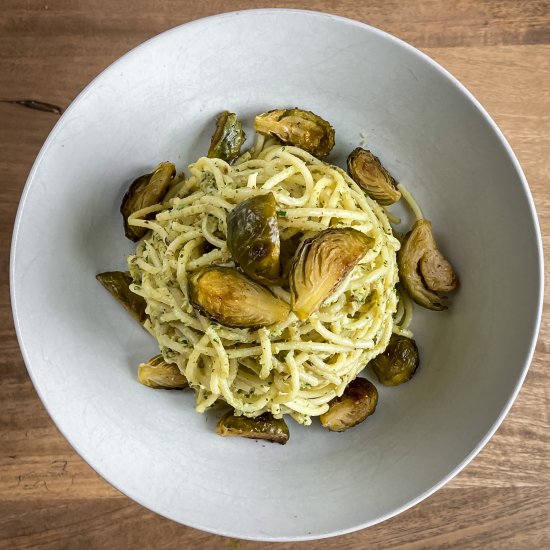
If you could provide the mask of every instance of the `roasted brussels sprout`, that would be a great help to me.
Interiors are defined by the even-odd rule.
[[[234,269],[228,267],[215,266],[204,268],[194,273],[191,277],[189,283],[189,295],[191,303],[204,315],[228,327],[256,328],[270,325],[285,319],[289,313],[289,306],[284,302],[273,295],[265,288]]]
[[[303,321],[321,305],[327,297],[331,295],[338,285],[363,257],[372,243],[372,239],[359,231],[352,228],[335,228],[322,231],[313,237],[304,241],[298,249],[294,259],[289,278],[291,294],[291,305],[298,318]]]
[[[255,129],[260,133],[278,138],[282,142],[300,147],[320,159],[326,157],[334,146],[334,129],[327,121],[312,112],[296,108],[274,110],[255,116]]]
[[[342,432],[364,421],[366,418],[374,413],[378,402],[378,393],[375,386],[371,382],[364,378],[355,378],[347,387],[341,397],[334,398],[329,404],[329,408],[327,412],[320,416],[320,420],[323,427],[335,432]]]
[[[112,272],[97,273],[96,278],[117,300],[140,324],[143,324],[147,318],[146,310],[146,303],[144,299],[130,290],[130,285],[133,281],[129,273],[125,272],[116,271]]]
[[[227,246],[232,256],[246,274],[253,279],[264,284],[276,284],[280,276],[280,248],[279,231],[277,222],[276,203],[273,193],[252,197],[238,204],[227,216]]]
[[[451,265],[441,254],[438,250],[432,232],[431,222],[425,219],[416,220],[411,232],[407,234],[400,250],[397,255],[400,278],[413,300],[421,306],[434,310],[443,310],[447,308],[438,292],[444,292],[454,290],[458,284],[458,279]]]
[[[123,217],[125,236],[133,241],[139,241],[147,232],[147,228],[131,226],[128,225],[128,219],[131,214],[143,208],[154,205],[161,202],[167,191],[170,184],[176,173],[175,165],[169,162],[161,162],[152,173],[138,177],[131,185],[123,199],[120,210]]]
[[[242,124],[235,113],[224,111],[218,117],[216,123],[216,129],[214,135],[212,136],[210,148],[207,156],[213,158],[219,158],[224,160],[230,162],[239,157],[241,148],[245,141],[246,137],[242,128]]]
[[[401,193],[396,187],[396,181],[382,165],[379,159],[369,151],[358,147],[348,156],[347,163],[348,172],[352,178],[361,188],[365,190],[370,197],[375,200],[381,205],[386,206],[398,201],[401,197]]]
[[[384,352],[380,354],[371,361],[371,365],[380,383],[386,386],[395,386],[401,384],[410,380],[415,373],[419,365],[419,357],[417,345],[414,340],[400,335],[393,334],[387,347]]]
[[[216,427],[216,434],[226,437],[237,436],[249,438],[265,440],[285,445],[289,438],[289,431],[288,427],[283,419],[276,419],[269,413],[265,413],[255,418],[250,418],[243,416],[235,416],[232,411],[220,419]]]
[[[162,355],[157,355],[138,366],[138,379],[141,384],[154,388],[161,389],[181,389],[188,386],[187,380],[181,372],[176,364],[167,363],[164,359]]]

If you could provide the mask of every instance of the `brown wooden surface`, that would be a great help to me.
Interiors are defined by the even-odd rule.
[[[195,2],[138,0],[44,1],[1,0],[0,7],[0,272],[0,548],[195,548],[236,550],[267,549],[276,545],[233,540],[204,533],[168,521],[132,502],[105,482],[79,458],[56,429],[39,400],[28,377],[15,337],[9,301],[8,274],[10,239],[17,206],[30,166],[59,115],[3,101],[35,99],[66,108],[79,91],[108,64],[146,39],[170,27],[213,13],[256,7],[306,7],[354,18],[385,30],[415,45],[446,67],[475,94],[507,136],[524,169],[536,203],[543,235],[550,232],[550,1],[479,1],[317,0],[307,3],[256,0]],[[550,317],[545,314],[533,363],[516,403],[493,439],[471,464],[442,490],[412,509],[375,527],[339,538],[300,544],[278,544],[278,548],[360,549],[411,548],[550,548],[549,365]],[[544,236],[545,251],[548,258],[550,239]]]

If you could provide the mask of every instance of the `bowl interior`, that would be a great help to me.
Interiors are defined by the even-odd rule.
[[[20,209],[12,256],[12,295],[19,338],[31,376],[50,414],[77,451],[114,486],[154,511],[191,526],[236,537],[272,540],[318,538],[371,525],[413,504],[448,479],[479,450],[508,409],[526,372],[537,328],[541,286],[539,236],[530,197],[518,164],[496,127],[458,83],[416,50],[377,30],[347,20],[311,12],[264,10],[221,15],[176,28],[144,44],[111,66],[84,91],[58,123],[34,165]],[[320,114],[335,126],[337,145],[329,160],[342,166],[349,151],[361,143],[376,153],[397,179],[407,184],[432,223],[440,246],[456,266],[462,283],[446,313],[415,310],[414,330],[423,361],[415,379],[399,388],[380,388],[379,408],[372,419],[348,432],[334,435],[315,425],[307,430],[291,422],[291,441],[284,447],[246,440],[218,438],[214,433],[216,413],[195,414],[190,393],[154,391],[139,385],[135,375],[135,364],[157,352],[155,343],[94,280],[96,272],[125,268],[125,256],[133,247],[124,237],[118,206],[130,181],[162,160],[173,160],[180,170],[206,152],[217,112],[227,109],[240,113],[250,131],[254,114],[280,106],[301,106]]]

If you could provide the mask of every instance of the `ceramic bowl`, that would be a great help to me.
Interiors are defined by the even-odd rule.
[[[45,143],[28,178],[15,225],[11,263],[11,287],[15,324],[25,361],[37,391],[53,420],[78,453],[106,480],[134,500],[164,516],[196,528],[233,537],[266,540],[302,540],[338,535],[373,525],[423,500],[459,472],[487,442],[510,408],[528,369],[540,320],[542,281],[541,241],[534,206],[521,168],[499,129],[471,94],[439,65],[406,43],[364,24],[321,13],[289,10],[262,10],[230,13],[195,21],[157,36],[125,55],[96,78],[68,108]],[[341,435],[291,422],[291,441],[284,446],[214,435],[215,414],[195,414],[192,393],[154,391],[137,383],[136,364],[157,352],[156,344],[94,279],[97,272],[125,267],[125,255],[133,249],[123,234],[119,206],[129,182],[163,160],[173,160],[181,170],[207,151],[216,115],[226,109],[238,112],[250,131],[253,115],[276,107],[300,106],[320,114],[335,126],[337,144],[329,160],[342,166],[348,153],[361,143],[375,152],[399,181],[406,183],[433,224],[440,246],[456,266],[462,283],[447,312],[416,311],[413,327],[423,362],[414,380],[400,387],[381,388],[378,411],[369,421]]]

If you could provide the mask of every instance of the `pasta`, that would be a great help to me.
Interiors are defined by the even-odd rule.
[[[385,349],[393,332],[410,338],[411,299],[396,290],[398,275],[396,256],[401,244],[393,234],[385,209],[366,195],[344,171],[320,160],[297,146],[286,146],[259,135],[255,146],[231,165],[221,159],[202,157],[189,167],[190,176],[172,186],[162,203],[135,211],[128,219],[128,225],[151,230],[137,245],[135,254],[128,257],[128,265],[134,281],[130,289],[147,302],[145,327],[156,339],[167,362],[176,364],[196,393],[196,411],[203,412],[220,400],[233,407],[235,414],[255,417],[269,411],[278,419],[287,414],[307,426],[313,417],[325,413],[334,397],[342,395],[346,387],[371,360]],[[302,322],[291,311],[286,319],[274,325],[257,329],[230,328],[210,320],[194,309],[189,299],[189,275],[204,266],[236,266],[227,248],[227,214],[242,200],[271,191],[276,199],[281,240],[297,237],[304,240],[327,228],[351,227],[368,235],[373,241],[372,247],[318,310]],[[270,291],[282,301],[290,302],[289,287],[271,286]]]

